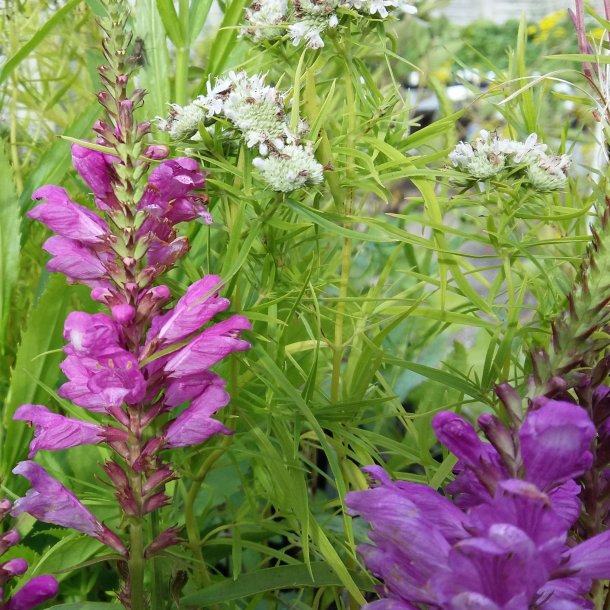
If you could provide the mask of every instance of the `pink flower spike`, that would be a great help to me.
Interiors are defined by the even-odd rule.
[[[35,434],[30,446],[29,458],[33,458],[39,450],[58,450],[88,444],[96,444],[102,441],[103,427],[98,425],[67,417],[54,413],[42,405],[25,404],[19,407],[12,418],[16,420],[26,421],[35,426]]]
[[[6,610],[30,610],[57,595],[58,591],[58,583],[54,577],[47,575],[42,575],[33,578],[26,583],[20,590],[16,592],[6,605]]]
[[[195,445],[203,442],[212,436],[218,434],[230,435],[234,433],[220,422],[210,417],[227,404],[231,398],[224,388],[224,381],[219,378],[220,383],[210,384],[199,397],[192,401],[191,405],[186,409],[174,420],[168,426],[164,436],[167,448],[174,448]]]
[[[49,185],[40,188],[32,194],[34,199],[46,199],[47,201],[37,206],[28,212],[27,216],[44,224],[57,234],[67,238],[76,240],[84,244],[99,244],[104,243],[106,237],[110,232],[107,223],[84,207],[72,202],[64,189],[53,185]]]
[[[172,356],[166,364],[165,369],[173,378],[180,378],[204,371],[231,353],[237,351],[244,351],[250,348],[250,344],[246,341],[239,338],[239,332],[243,330],[249,330],[253,327],[246,317],[239,315],[234,315],[226,320],[208,328],[191,342]]]

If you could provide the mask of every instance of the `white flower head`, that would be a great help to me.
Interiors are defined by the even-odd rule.
[[[327,28],[331,27],[329,18],[324,16],[310,15],[305,15],[297,21],[289,26],[289,35],[294,45],[297,46],[304,40],[308,48],[316,49],[324,47],[324,43],[322,39],[321,35]]]
[[[197,133],[199,126],[206,118],[206,110],[195,102],[185,106],[181,106],[177,104],[171,104],[171,109],[167,119],[157,117],[157,124],[160,129],[169,133],[171,140],[181,140],[188,139]]]
[[[569,155],[555,156],[557,157],[548,156],[532,161],[527,169],[527,176],[530,183],[534,189],[541,191],[554,191],[564,188],[567,181],[567,173],[572,160]]]
[[[282,192],[291,192],[304,186],[318,183],[323,180],[323,168],[315,159],[312,146],[310,142],[305,146],[292,144],[286,145],[282,150],[272,154],[265,158],[255,158],[253,164],[259,171],[263,179],[272,190]]]
[[[265,85],[264,75],[248,76],[244,71],[234,75],[232,85],[223,102],[223,114],[242,132],[248,148],[277,139],[283,139],[286,128],[283,94],[274,87]]]
[[[281,28],[277,27],[286,20],[288,6],[286,0],[254,0],[248,9],[246,9],[246,21],[249,25],[244,32],[256,42],[274,38],[281,35]]]

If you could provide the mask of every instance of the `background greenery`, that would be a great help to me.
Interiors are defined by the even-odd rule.
[[[470,415],[495,408],[494,383],[507,380],[521,385],[527,373],[525,354],[535,344],[548,344],[548,321],[560,311],[588,240],[588,214],[606,187],[596,167],[595,123],[586,100],[566,83],[582,84],[575,68],[544,56],[575,51],[575,37],[566,18],[554,16],[540,23],[474,24],[462,30],[431,14],[434,2],[422,3],[418,17],[388,22],[352,19],[328,35],[323,50],[304,50],[284,41],[257,46],[238,36],[246,1],[135,0],[133,31],[144,40],[147,60],[137,79],[149,92],[141,117],[166,115],[168,102],[185,103],[204,90],[207,79],[234,69],[268,73],[267,81],[289,91],[288,110],[309,119],[319,161],[329,167],[322,185],[286,195],[271,193],[251,170],[252,151],[212,137],[193,151],[207,170],[213,225],[188,227],[193,250],[170,275],[176,295],[206,272],[224,276],[233,311],[242,311],[254,322],[253,348],[217,369],[229,382],[232,401],[224,416],[235,436],[210,440],[204,447],[172,455],[182,478],[172,486],[173,504],[162,514],[165,523],[185,525],[185,544],[157,560],[152,583],[171,607],[217,608],[355,608],[372,595],[374,583],[361,569],[354,548],[367,537],[363,527],[344,514],[343,498],[348,490],[367,486],[360,466],[381,462],[393,475],[437,487],[450,475],[453,461],[440,451],[429,424],[434,412],[452,408]],[[0,439],[0,478],[9,498],[26,490],[9,472],[26,453],[31,432],[10,417],[19,404],[32,401],[75,413],[75,407],[58,398],[63,320],[72,309],[96,311],[83,289],[45,271],[44,229],[25,218],[34,188],[47,183],[64,185],[78,202],[92,206],[87,189],[71,168],[69,138],[91,139],[90,127],[99,114],[95,98],[100,35],[94,18],[102,10],[97,0],[53,2],[5,2],[0,33],[3,62],[0,74],[0,397],[3,403]],[[458,140],[484,126],[521,140],[534,131],[556,152],[573,152],[578,163],[565,194],[539,195],[516,183],[461,189],[446,156]],[[30,561],[30,575],[51,572],[61,580],[60,608],[106,609],[116,582],[98,541],[32,521],[19,524],[31,534],[11,552]],[[41,457],[46,467],[78,493],[97,515],[111,523],[118,518],[111,491],[95,478],[106,452],[103,448],[83,447]],[[447,86],[461,82],[470,93],[460,105],[452,102]],[[465,68],[486,76],[482,85],[464,79]],[[422,99],[434,96],[437,109],[423,117]],[[413,72],[420,74],[418,90],[407,88]]]

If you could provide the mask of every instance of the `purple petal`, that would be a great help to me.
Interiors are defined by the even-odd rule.
[[[579,544],[570,550],[568,567],[578,571],[577,577],[589,578],[596,580],[610,580],[610,531],[606,531],[591,538]]]
[[[566,481],[577,477],[590,468],[592,461],[592,455],[589,448],[595,433],[595,428],[586,411],[579,406],[566,402],[542,398],[537,401],[542,405],[539,409],[529,411],[519,432],[522,458],[526,471],[527,479],[545,491]]]
[[[146,261],[148,266],[153,267],[170,267],[180,258],[186,254],[190,247],[187,237],[179,237],[169,242],[165,242],[154,238],[147,252]]]
[[[187,337],[207,323],[218,313],[228,308],[230,304],[230,300],[218,296],[218,292],[222,284],[222,278],[211,274],[196,282],[189,287],[186,293],[176,304],[174,308],[162,316],[155,318],[149,333],[149,338],[155,337],[165,345],[177,342]]]
[[[35,434],[30,446],[29,458],[33,458],[39,450],[58,450],[86,444],[98,444],[102,439],[99,435],[104,431],[101,426],[66,417],[49,411],[45,406],[26,404],[19,407],[13,416],[15,420],[27,421],[35,427]]]
[[[11,515],[16,516],[26,512],[41,521],[74,529],[95,538],[99,539],[104,530],[103,526],[87,508],[80,502],[76,496],[59,482],[51,477],[44,468],[32,461],[25,461],[19,463],[13,470],[14,474],[22,475],[30,481],[32,487],[23,498],[18,499],[15,503]]]
[[[6,610],[30,610],[40,604],[54,597],[58,592],[58,583],[54,577],[46,575],[42,575],[33,578],[28,582],[18,591],[13,596],[7,603]]]
[[[10,577],[21,575],[25,573],[28,568],[28,564],[24,559],[20,558],[16,558],[3,563],[0,567],[0,573],[2,571]]]
[[[112,262],[112,258],[105,252],[98,253],[74,240],[58,236],[53,236],[44,243],[42,248],[54,256],[48,263],[47,268],[51,271],[63,273],[71,280],[99,280],[107,277],[106,264]]]
[[[119,345],[119,338],[118,329],[114,321],[105,314],[91,314],[78,311],[74,311],[69,314],[64,324],[64,338],[70,342],[76,353],[92,357],[116,350]]]
[[[403,498],[413,503],[420,511],[431,519],[442,534],[451,544],[467,536],[463,526],[465,519],[464,513],[445,497],[428,486],[404,481],[392,481],[384,469],[378,466],[369,466],[362,469],[381,484],[374,489],[384,489],[384,494],[379,494],[378,499],[379,510],[383,510],[384,504],[388,502],[395,502],[399,498]],[[359,513],[365,506],[370,515],[372,497],[367,497],[365,492],[351,492],[355,493],[362,493],[360,500],[364,499],[365,505],[361,505],[357,496],[350,494],[346,497],[346,503],[351,510]]]
[[[77,145],[72,145],[72,160],[75,168],[92,190],[98,207],[103,210],[116,209],[120,207],[113,190],[113,181],[116,181],[116,173],[113,165],[115,158],[97,151]]]
[[[73,239],[85,244],[102,244],[110,231],[107,223],[86,208],[71,201],[64,189],[56,186],[48,185],[36,190],[33,195],[33,199],[44,199],[48,201],[37,206],[28,213],[28,217],[38,220],[47,226],[56,233],[66,238]]]
[[[143,398],[146,391],[146,383],[138,366],[137,359],[130,353],[119,348],[112,353],[101,355],[96,358],[91,358],[73,353],[68,346],[66,350],[68,357],[62,362],[61,367],[69,381],[60,387],[58,391],[59,395],[72,401],[78,405],[95,411],[102,412],[111,407],[119,407],[125,402],[129,404],[138,404]]]
[[[231,398],[224,388],[224,381],[218,378],[219,382],[210,384],[199,397],[193,400],[190,406],[186,409],[174,420],[170,423],[165,432],[164,437],[167,447],[171,448],[189,446],[202,443],[215,434],[232,434],[233,432],[218,421],[210,417],[227,404]]]
[[[188,400],[191,400],[202,394],[210,384],[224,385],[224,381],[220,377],[209,371],[204,372],[190,377],[186,377],[168,381],[166,389],[164,401],[167,406],[174,407],[179,405]]]
[[[182,197],[194,190],[201,189],[205,183],[205,174],[200,170],[199,165],[196,161],[190,158],[184,157],[166,161],[158,165],[151,174],[149,180],[149,184],[156,189],[161,197],[168,201]]]
[[[202,372],[234,351],[243,351],[250,348],[250,344],[239,338],[239,331],[253,328],[248,319],[240,315],[236,315],[207,329],[187,345],[172,356],[166,364],[165,369],[174,378],[184,377]]]
[[[481,460],[487,456],[486,444],[481,441],[472,425],[463,418],[451,412],[445,411],[437,414],[433,419],[432,425],[439,441],[461,460],[472,466],[478,466]]]

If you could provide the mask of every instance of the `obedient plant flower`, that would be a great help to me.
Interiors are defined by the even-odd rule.
[[[61,450],[80,445],[104,444],[114,453],[102,467],[124,516],[120,526],[129,529],[128,537],[107,527],[70,491],[33,461],[20,462],[13,472],[29,479],[32,489],[12,507],[14,516],[27,512],[42,521],[74,529],[96,539],[120,555],[128,570],[119,598],[130,610],[145,609],[144,560],[179,541],[178,528],[172,526],[146,541],[145,517],[170,503],[164,486],[178,476],[168,461],[168,450],[196,445],[232,431],[214,417],[230,400],[224,381],[208,369],[233,353],[251,347],[239,334],[252,326],[245,316],[233,315],[214,323],[213,318],[230,307],[229,300],[218,295],[224,283],[220,277],[209,275],[194,283],[172,307],[166,306],[173,299],[168,287],[157,282],[190,249],[187,237],[179,235],[179,225],[190,221],[211,222],[205,193],[205,175],[196,161],[188,158],[167,159],[168,148],[143,144],[151,125],[135,122],[134,111],[144,98],[143,90],[126,91],[133,65],[126,63],[130,37],[125,31],[125,4],[119,0],[103,0],[108,12],[104,53],[109,64],[98,69],[106,90],[97,96],[107,115],[94,125],[98,143],[110,153],[73,145],[73,164],[92,192],[98,213],[72,201],[64,189],[56,186],[44,186],[33,194],[38,204],[29,215],[57,233],[43,245],[53,256],[48,269],[64,273],[69,281],[89,285],[93,300],[107,307],[107,313],[72,312],[64,322],[65,358],[60,366],[67,380],[58,390],[58,395],[83,409],[83,420],[54,413],[43,405],[21,405],[14,418],[31,423],[35,429],[29,457],[42,450]],[[16,571],[20,566],[11,564],[6,569]]]
[[[453,165],[474,180],[484,180],[503,176],[508,179],[524,178],[533,189],[539,191],[551,191],[563,189],[567,181],[567,174],[571,161],[569,155],[550,156],[545,153],[547,146],[538,142],[536,134],[532,134],[523,142],[499,137],[497,133],[482,130],[478,138],[471,143],[460,142],[449,155]]]
[[[597,430],[587,411],[575,403],[539,397],[531,401],[524,419],[512,388],[505,386],[497,390],[512,424],[507,425],[494,415],[483,414],[478,423],[488,442],[481,440],[470,422],[450,412],[436,414],[433,425],[439,440],[458,457],[455,480],[444,488],[453,500],[419,484],[394,481],[378,466],[365,468],[380,484],[369,490],[349,493],[345,501],[352,512],[372,523],[371,543],[358,547],[366,565],[382,582],[379,591],[382,599],[369,605],[373,608],[443,609],[482,608],[494,610],[532,609],[578,609],[593,608],[589,595],[596,581],[610,578],[610,531],[595,532],[583,541],[578,520],[581,514],[580,485],[575,481],[589,472],[595,460],[591,448]]]
[[[291,129],[284,107],[286,93],[266,84],[264,75],[249,76],[244,72],[230,72],[227,77],[217,78],[213,85],[208,83],[208,94],[200,96],[187,107],[179,107],[174,105],[169,117],[158,121],[159,128],[168,132],[173,139],[182,139],[196,135],[199,127],[221,117],[231,123],[249,148],[258,147],[259,155],[252,164],[260,171],[261,177],[272,190],[280,192],[290,192],[303,187],[320,183],[323,179],[323,167],[315,160],[312,142],[302,142],[310,128],[303,120],[298,123],[296,131]]]
[[[29,580],[9,598],[3,594],[3,588],[15,577],[27,573],[28,565],[24,559],[15,558],[4,562],[0,562],[0,610],[30,610],[55,597],[58,591],[58,583],[54,577],[47,575],[40,575]],[[0,536],[0,556],[19,542],[20,538],[17,530],[9,530]],[[12,504],[7,500],[0,500],[0,520],[1,522],[12,509]]]

